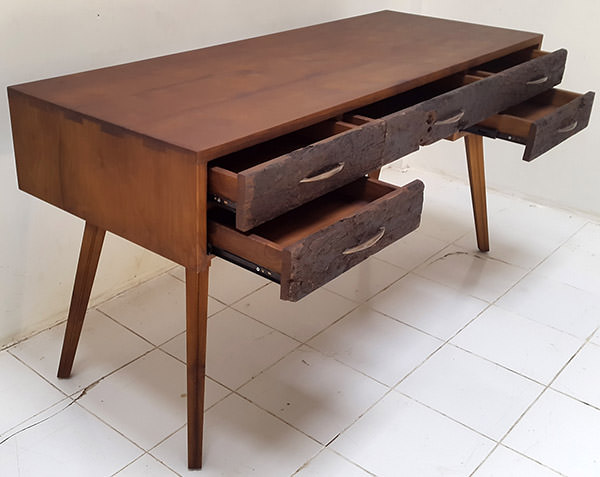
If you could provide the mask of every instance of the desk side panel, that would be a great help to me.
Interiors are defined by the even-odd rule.
[[[205,227],[201,225],[199,209],[205,210],[206,180],[195,154],[100,122],[94,121],[9,89],[9,98],[18,181],[20,189],[92,223],[187,267],[197,267],[205,257]]]

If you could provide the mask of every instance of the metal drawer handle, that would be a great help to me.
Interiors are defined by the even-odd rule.
[[[381,227],[376,235],[362,243],[354,247],[349,248],[345,249],[342,253],[344,255],[348,255],[363,251],[373,246],[384,236],[385,232],[385,227]]]
[[[319,181],[327,179],[342,171],[344,167],[345,163],[340,161],[336,166],[329,170],[311,177],[306,177],[299,182],[302,183],[307,183]]]
[[[543,76],[543,77],[533,80],[527,81],[526,85],[536,85],[541,84],[546,82],[549,78],[548,76]]]
[[[569,125],[564,127],[557,130],[557,133],[566,133],[572,131],[577,127],[578,123],[578,121],[575,121]]]
[[[454,116],[451,117],[444,120],[439,120],[435,121],[435,125],[445,125],[452,124],[457,122],[464,116],[465,112],[466,111],[462,110],[459,113]]]

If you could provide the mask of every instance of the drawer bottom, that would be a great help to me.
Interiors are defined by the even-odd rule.
[[[235,230],[235,215],[218,207],[210,211],[208,226],[208,240],[212,253],[281,284],[281,299],[295,302],[396,240],[416,229],[420,222],[423,199],[423,183],[417,180],[400,187],[372,179],[362,178],[357,181],[317,199],[247,232]]]

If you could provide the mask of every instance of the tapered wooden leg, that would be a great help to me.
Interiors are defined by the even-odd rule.
[[[106,231],[86,222],[83,237],[68,317],[58,372],[58,378],[66,378],[70,376],[76,351],[82,328],[90,296]]]
[[[484,162],[483,143],[483,137],[478,135],[468,134],[465,137],[466,153],[472,201],[478,247],[480,251],[485,252],[489,251],[489,242],[486,199],[486,192]]]
[[[207,264],[205,269],[198,272],[196,270],[186,269],[186,306],[187,328],[186,334],[187,338],[186,344],[187,362],[187,404],[188,416],[187,420],[188,434],[188,468],[193,469],[200,469],[202,464],[203,420],[206,352],[207,314],[209,265]]]

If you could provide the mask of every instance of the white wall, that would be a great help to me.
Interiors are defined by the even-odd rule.
[[[281,0],[224,0],[208,2],[201,0],[85,0],[63,0],[52,2],[40,0],[0,0],[0,86],[4,92],[0,95],[0,347],[65,318],[71,291],[83,226],[82,221],[17,190],[5,89],[8,85],[195,48],[312,24],[390,7],[391,3],[403,8],[416,2],[320,0],[289,1]],[[136,282],[152,276],[169,267],[171,263],[110,234],[106,240],[93,293],[92,302],[108,297]]]
[[[567,64],[563,81],[560,88],[581,92],[596,90],[599,94],[593,109],[590,124],[586,129],[531,163],[526,163],[521,160],[524,147],[498,140],[484,139],[487,183],[489,187],[527,197],[539,202],[576,210],[595,216],[600,216],[600,160],[600,119],[597,115],[597,106],[600,99],[600,34],[597,26],[600,15],[600,3],[596,0],[580,0],[576,2],[563,2],[535,0],[505,0],[494,2],[483,2],[475,0],[422,0],[421,5],[423,14],[472,22],[544,33],[543,49],[550,51],[565,47],[568,51]],[[463,140],[453,143],[442,141],[408,157],[406,163],[460,177],[466,178],[466,167]]]

